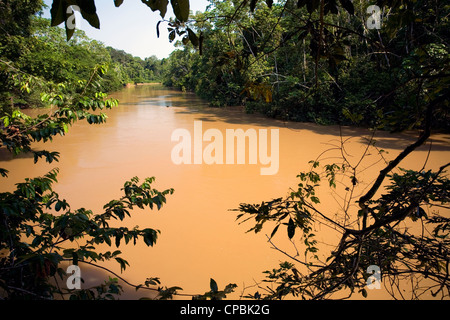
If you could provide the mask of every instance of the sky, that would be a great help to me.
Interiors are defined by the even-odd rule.
[[[97,9],[97,14],[100,20],[100,29],[92,28],[86,20],[82,19],[76,13],[77,28],[84,30],[88,37],[102,42],[105,46],[109,46],[126,52],[144,59],[153,55],[160,59],[165,58],[176,48],[168,41],[167,23],[160,23],[160,37],[158,38],[156,32],[156,26],[161,17],[158,11],[154,12],[139,0],[125,0],[119,8],[115,8],[113,0],[97,0],[95,2]],[[204,11],[209,3],[208,0],[190,0],[190,8],[192,12],[200,11]],[[43,0],[48,7],[44,12],[43,17],[50,18],[50,10],[53,0]],[[165,16],[166,20],[174,16],[169,1],[168,10]],[[59,26],[64,27],[64,23]]]

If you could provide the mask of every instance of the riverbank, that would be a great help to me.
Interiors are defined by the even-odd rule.
[[[29,177],[41,176],[56,166],[61,169],[54,190],[70,204],[72,210],[82,207],[101,214],[104,204],[121,196],[124,181],[136,176],[140,178],[155,176],[157,189],[175,188],[175,194],[168,196],[166,205],[160,210],[133,210],[131,219],[118,223],[118,227],[154,228],[161,231],[156,244],[151,248],[140,242],[135,245],[123,245],[119,248],[130,265],[124,272],[115,261],[102,264],[133,284],[143,283],[147,277],[159,277],[164,286],[180,286],[183,294],[199,294],[208,290],[211,277],[222,288],[229,283],[236,283],[239,287],[228,298],[238,298],[243,294],[254,293],[256,284],[261,284],[264,277],[263,271],[278,267],[279,261],[290,260],[285,254],[272,248],[266,237],[272,232],[271,227],[256,234],[245,232],[252,226],[248,223],[240,224],[236,222],[237,209],[241,203],[259,203],[287,195],[300,183],[296,175],[311,168],[308,162],[320,156],[322,165],[335,162],[341,156],[339,147],[342,139],[349,160],[356,161],[366,152],[354,196],[360,195],[384,165],[415,140],[415,135],[377,132],[375,136],[376,146],[366,149],[373,133],[368,130],[354,127],[322,126],[311,123],[285,122],[254,114],[246,114],[240,108],[210,108],[207,102],[190,93],[170,89],[157,84],[131,86],[110,95],[120,101],[119,106],[107,111],[108,121],[100,126],[93,126],[84,121],[77,121],[65,137],[56,137],[51,144],[36,143],[33,147],[61,152],[60,162],[49,164],[41,161],[34,165],[32,158],[26,156],[0,160],[0,167],[10,170],[10,176],[2,182],[1,191],[13,190],[15,184]],[[279,169],[275,175],[261,175],[260,168],[266,166],[259,157],[253,165],[247,153],[243,164],[207,163],[202,159],[202,164],[175,164],[171,156],[177,144],[172,138],[175,130],[185,130],[194,136],[195,122],[202,122],[202,154],[213,142],[204,134],[217,132],[226,137],[227,130],[250,132],[267,132],[267,138],[272,129],[279,129]],[[450,136],[432,136],[433,142],[419,148],[401,163],[402,167],[418,170],[425,165],[427,169],[435,169],[450,157]],[[329,193],[326,187],[317,192],[321,210],[334,219],[342,219],[338,199],[345,199],[344,178],[337,190]],[[339,232],[317,223],[313,228],[321,245],[319,254],[324,257],[335,247]],[[272,240],[275,245],[291,255],[303,254],[304,248],[299,238],[297,247],[285,237],[286,229],[281,228]],[[91,268],[81,265],[81,273],[86,275],[86,287],[107,278],[108,273],[92,272]],[[147,291],[137,290],[121,282],[125,290],[124,299],[133,299],[148,295]],[[390,298],[385,290],[371,290],[368,299]],[[114,249],[104,244],[98,248],[103,251]],[[191,296],[175,296],[176,299],[189,299]],[[351,206],[354,215],[358,207]],[[376,149],[384,149],[381,156]],[[266,149],[274,150],[269,143]]]

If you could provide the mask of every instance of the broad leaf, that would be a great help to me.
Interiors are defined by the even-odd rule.
[[[78,0],[73,2],[76,2],[74,3],[70,3],[73,1],[69,1],[68,5],[78,5],[83,13],[83,10],[85,13],[90,14],[96,14],[96,10],[95,1],[93,0]]]
[[[169,34],[169,41],[172,42],[175,38],[175,34],[176,36],[175,30],[172,30]]]
[[[218,286],[215,280],[211,278],[210,281],[210,287],[211,291],[215,292],[213,293],[218,292]]]
[[[175,15],[177,19],[181,22],[185,22],[188,20],[189,14],[189,0],[171,0],[171,4]]]
[[[95,28],[100,29],[100,22],[98,17],[96,13],[88,13],[83,10],[81,10],[81,14],[84,19],[89,22],[90,25]]]
[[[66,21],[66,8],[67,6],[64,0],[54,0],[50,11],[51,13],[51,26],[56,26]]]
[[[160,11],[160,14],[163,19],[167,11],[168,0],[140,0],[149,7],[153,11]]]
[[[187,28],[189,39],[193,45],[197,47],[199,44],[199,40],[196,34],[189,28]]]

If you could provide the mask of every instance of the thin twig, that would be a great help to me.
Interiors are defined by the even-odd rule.
[[[311,263],[307,263],[303,261],[299,260],[286,252],[278,248],[272,241],[270,237],[266,234],[268,241],[272,246],[273,248],[274,249],[282,253],[295,261],[300,263],[308,267],[314,267],[321,268],[324,266],[316,265],[315,265]]]

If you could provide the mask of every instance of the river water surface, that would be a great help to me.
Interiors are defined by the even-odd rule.
[[[1,191],[11,190],[14,184],[26,178],[44,174],[56,166],[60,171],[54,190],[69,202],[73,210],[83,207],[100,213],[104,204],[120,197],[124,182],[135,176],[142,178],[156,176],[154,187],[160,190],[175,188],[174,194],[168,196],[166,205],[160,210],[134,210],[132,218],[124,221],[122,226],[159,229],[161,233],[155,246],[150,248],[141,243],[119,247],[130,265],[121,275],[118,263],[104,264],[133,284],[143,283],[147,277],[159,277],[164,286],[180,286],[184,294],[198,294],[209,290],[210,278],[214,278],[222,290],[228,282],[239,285],[232,298],[259,290],[253,286],[263,278],[262,272],[277,267],[279,262],[289,260],[283,253],[272,248],[266,237],[273,229],[264,229],[257,234],[245,232],[253,225],[237,223],[235,219],[238,212],[232,211],[242,203],[258,203],[286,195],[298,184],[297,173],[311,169],[308,160],[314,160],[324,151],[339,145],[341,136],[348,140],[346,151],[350,161],[358,161],[365,150],[370,132],[364,129],[343,128],[302,123],[287,123],[255,115],[249,115],[236,108],[213,109],[192,93],[184,93],[153,84],[126,88],[112,95],[120,101],[119,106],[107,112],[108,119],[106,124],[92,126],[81,120],[73,126],[65,137],[56,137],[52,143],[45,145],[45,149],[60,152],[60,163],[46,165],[43,160],[34,166],[32,158],[24,156],[12,160],[4,151],[0,156],[0,167],[10,170],[9,178],[2,180]],[[262,163],[250,164],[247,158],[245,164],[175,164],[170,154],[177,143],[170,139],[175,129],[186,129],[194,135],[194,121],[201,121],[203,132],[209,129],[216,129],[225,135],[227,129],[268,129],[279,129],[279,171],[272,175],[260,175]],[[413,141],[415,133],[392,136],[387,133],[376,133],[377,147],[385,150],[384,159],[371,149],[361,166],[360,196],[386,162],[394,158],[405,146]],[[433,137],[432,152],[428,157],[429,144],[422,147],[401,163],[401,167],[419,170],[426,163],[426,168],[437,168],[450,158],[449,136],[437,135]],[[295,245],[286,240],[286,230],[281,228],[272,242],[292,256],[299,252],[302,259],[304,248],[300,241]],[[344,200],[324,189],[320,194],[321,202],[331,217],[337,214]],[[322,226],[315,226],[319,241],[336,245],[337,233]],[[87,286],[106,275],[88,270],[81,266]],[[125,298],[134,298],[148,295],[147,291],[137,291],[124,284]],[[340,151],[336,149],[322,155],[324,164],[339,160]],[[383,290],[371,290],[369,298],[383,297]],[[322,244],[325,251],[334,247]],[[36,144],[35,148],[42,148],[42,144]],[[182,300],[190,296],[180,296]]]

